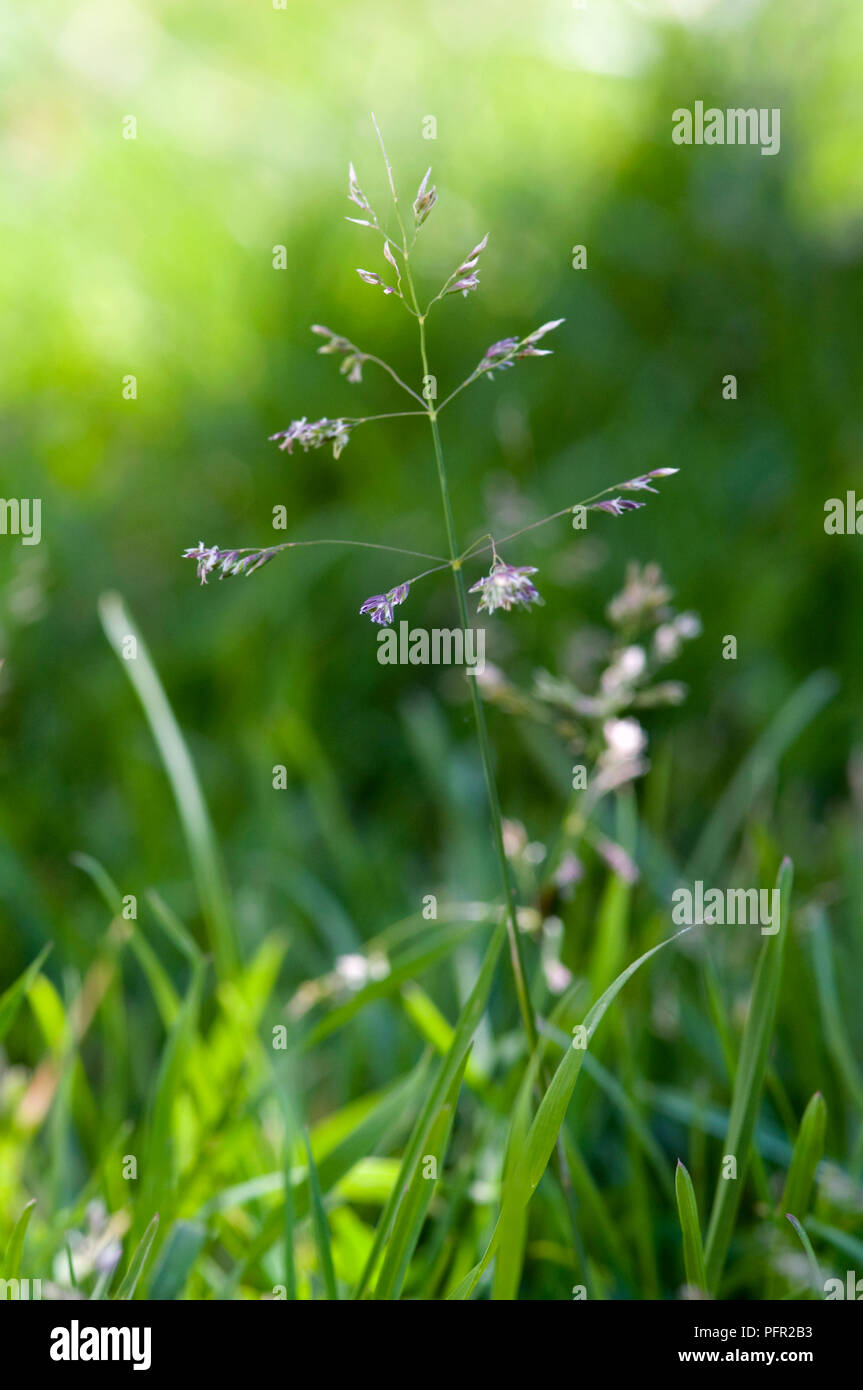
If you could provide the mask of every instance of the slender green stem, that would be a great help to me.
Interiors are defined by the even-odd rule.
[[[530,1054],[538,1047],[537,1025],[529,992],[518,926],[515,897],[504,845],[502,817],[482,699],[475,679],[469,679],[472,706],[485,780],[493,833],[504,897],[511,962],[518,1001]],[[467,631],[469,624],[466,588],[457,544],[446,471],[437,420],[437,412],[432,402],[427,401],[427,410],[433,442],[442,505],[459,612],[463,628]],[[410,267],[407,237],[400,211],[393,176],[380,131],[373,116],[373,120],[381,145],[403,243],[402,250],[406,280],[418,322],[423,375],[426,380],[430,376],[426,342],[425,315],[421,313]],[[564,1148],[562,1134],[558,1134],[555,1149],[556,1168],[567,1209],[576,1249],[582,1250],[572,1178]],[[547,1090],[549,1083],[545,1066],[540,1062],[539,1078],[542,1089]],[[494,541],[489,537],[493,550]]]
[[[504,844],[502,818],[482,700],[475,678],[469,681],[472,706],[485,780],[494,841],[504,894],[511,961],[520,1011],[530,1051],[537,1046],[537,1029],[528,987],[518,926],[515,899]],[[466,631],[470,625],[465,584],[456,539],[454,521],[436,413],[430,403],[428,412],[438,476],[439,486],[458,606],[462,626]],[[419,315],[420,347],[424,378],[429,376],[424,316]],[[415,304],[417,300],[406,252],[405,257],[406,278]]]
[[[468,387],[479,375],[475,370],[457,387],[445,398],[438,408],[438,413],[462,391]]]

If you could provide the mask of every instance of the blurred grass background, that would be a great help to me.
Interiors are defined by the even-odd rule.
[[[402,409],[398,391],[370,366],[361,387],[346,384],[307,329],[323,322],[418,381],[413,325],[392,301],[360,283],[353,267],[383,268],[373,235],[343,221],[349,159],[374,206],[384,205],[384,178],[368,112],[376,111],[405,198],[431,163],[439,195],[417,257],[430,292],[487,230],[479,292],[444,303],[429,327],[432,368],[445,395],[495,340],[565,315],[550,357],[475,386],[441,418],[461,545],[492,527],[513,529],[618,480],[664,465],[682,470],[638,516],[602,519],[582,541],[565,520],[511,547],[511,562],[538,564],[545,608],[490,627],[490,659],[523,680],[538,666],[565,673],[582,630],[599,622],[630,558],[660,561],[680,607],[700,612],[705,630],[675,671],[691,686],[687,705],[651,720],[652,749],[671,761],[668,842],[685,859],[732,770],[791,693],[815,669],[833,670],[840,692],[789,753],[769,794],[770,835],[809,890],[849,874],[835,894],[843,975],[861,984],[859,809],[851,806],[861,707],[860,546],[855,538],[824,535],[824,501],[855,487],[862,441],[863,109],[858,98],[863,14],[853,0],[565,4],[366,0],[274,10],[267,4],[47,0],[8,8],[0,24],[2,152],[0,293],[4,304],[2,495],[43,498],[42,545],[0,539],[0,753],[6,791],[0,810],[0,979],[11,980],[50,938],[53,974],[87,966],[105,914],[68,854],[81,849],[103,861],[125,894],[156,887],[200,930],[182,837],[150,734],[97,620],[99,594],[119,590],[145,637],[196,762],[228,869],[245,951],[279,927],[289,935],[284,992],[437,891],[474,899],[496,893],[469,715],[459,683],[442,671],[380,667],[361,600],[407,577],[399,557],[333,548],[285,554],[249,581],[198,588],[185,546],[269,544],[273,506],[287,506],[291,539],[341,535],[439,553],[445,545],[427,431],[414,419],[363,426],[336,462],[328,450],[288,457],[266,438],[294,418]],[[561,753],[558,772],[496,714],[503,809],[542,841],[559,820],[572,761]],[[704,105],[781,107],[781,153],[671,143],[672,109]],[[395,1029],[385,1011],[328,1083],[341,1098],[393,1076]],[[455,621],[446,574],[415,588],[408,618],[431,627]],[[139,979],[128,1002],[145,1054],[155,1045],[153,1008]],[[23,1018],[8,1042],[12,1057],[31,1060],[34,1026]],[[738,661],[721,660],[723,635],[738,637]],[[289,768],[289,790],[272,790],[273,765]],[[737,375],[738,400],[721,399],[724,374]],[[572,246],[585,244],[589,269],[572,270]],[[275,245],[287,247],[287,271],[272,269]],[[128,373],[137,377],[137,401],[121,396]],[[121,138],[126,115],[137,118],[137,139]]]

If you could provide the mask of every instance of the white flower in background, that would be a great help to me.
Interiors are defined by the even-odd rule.
[[[647,745],[647,735],[638,720],[631,717],[620,719],[609,719],[603,723],[603,733],[606,743],[606,749],[602,756],[606,764],[612,763],[617,764],[639,760]]]
[[[390,966],[387,958],[382,952],[371,952],[368,956],[358,953],[350,953],[337,957],[335,964],[335,974],[340,984],[353,991],[358,990],[370,982],[385,979],[390,972]]]
[[[632,645],[623,649],[602,675],[601,686],[605,694],[616,694],[622,691],[631,689],[640,679],[647,669],[647,654],[641,646]]]

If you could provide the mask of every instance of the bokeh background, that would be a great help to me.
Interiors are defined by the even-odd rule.
[[[2,495],[43,498],[43,543],[34,548],[0,537],[0,752],[5,790],[0,807],[0,978],[13,978],[47,939],[55,942],[52,975],[86,967],[106,913],[69,853],[93,853],[128,893],[154,886],[201,932],[180,825],[150,733],[97,617],[99,595],[119,591],[146,640],[199,771],[225,861],[244,949],[283,928],[289,941],[282,995],[435,892],[476,899],[496,892],[473,736],[462,683],[444,671],[378,665],[374,629],[356,613],[362,600],[410,574],[398,556],[332,547],[288,553],[251,578],[199,588],[185,546],[271,544],[273,506],[287,507],[291,539],[342,536],[441,553],[445,547],[433,461],[423,421],[395,420],[361,428],[336,462],[328,449],[289,457],[267,439],[293,419],[402,409],[398,389],[370,366],[361,386],[348,385],[308,329],[320,322],[390,360],[414,384],[419,376],[413,321],[354,272],[384,269],[374,235],[345,221],[348,161],[375,206],[385,205],[385,181],[369,113],[375,110],[406,198],[431,164],[440,199],[421,236],[418,275],[431,291],[487,231],[479,291],[445,301],[429,325],[432,368],[445,395],[495,340],[563,316],[550,357],[475,385],[440,420],[460,540],[528,523],[616,481],[665,465],[681,469],[643,511],[573,532],[566,519],[516,543],[506,558],[537,565],[546,607],[489,625],[489,658],[522,683],[539,667],[564,675],[622,581],[627,560],[659,561],[680,607],[700,613],[704,629],[674,670],[690,687],[685,706],[650,716],[651,747],[670,767],[667,842],[685,858],[741,759],[802,682],[819,669],[834,672],[838,686],[786,753],[760,804],[777,848],[794,857],[803,891],[833,893],[844,978],[860,981],[858,834],[854,758],[861,713],[860,538],[824,535],[824,501],[858,485],[862,431],[863,13],[855,0],[659,0],[655,3],[353,0],[312,6],[229,0],[49,0],[7,6],[0,27],[2,142]],[[572,761],[540,736],[493,712],[504,811],[542,842],[560,819]],[[707,105],[781,107],[781,152],[673,145],[670,112],[699,98]],[[316,1079],[340,1096],[390,1075],[407,1044],[383,1010],[363,1049],[341,1049]],[[430,627],[455,623],[451,584],[444,574],[415,587],[406,616]],[[146,1053],[153,1006],[139,980],[128,1005]],[[23,1017],[8,1041],[12,1057],[28,1058],[35,1025]],[[288,767],[288,790],[272,790],[273,765]],[[738,400],[722,400],[725,374],[737,375]],[[725,634],[738,638],[738,660],[721,659]],[[571,268],[573,245],[587,246],[588,269]],[[137,377],[137,400],[122,398],[125,375]],[[287,247],[287,270],[272,268],[276,245]],[[137,118],[137,139],[122,138],[126,116]]]

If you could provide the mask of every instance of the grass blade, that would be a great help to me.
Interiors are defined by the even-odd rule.
[[[793,1213],[786,1213],[786,1217],[796,1232],[806,1253],[809,1264],[810,1278],[814,1290],[819,1291],[824,1290],[824,1281],[809,1237],[801,1223]]]
[[[28,1225],[36,1204],[36,1199],[31,1199],[23,1208],[15,1224],[4,1255],[2,1267],[3,1277],[8,1280],[18,1278],[24,1242]]]
[[[485,1010],[493,981],[496,967],[506,934],[506,921],[504,917],[495,928],[473,989],[459,1017],[450,1049],[439,1065],[435,1081],[417,1120],[404,1152],[398,1180],[380,1218],[367,1262],[354,1294],[355,1299],[362,1297],[384,1245],[390,1234],[400,1199],[412,1177],[423,1150],[433,1121],[462,1063],[468,1054],[471,1042]]]
[[[705,826],[689,862],[687,877],[710,878],[722,862],[734,836],[753,802],[769,779],[786,750],[837,691],[839,682],[833,673],[823,670],[812,674],[793,693],[747,755],[716,804],[713,812]]]
[[[426,1151],[422,1156],[423,1164],[417,1166],[407,1192],[402,1200],[389,1242],[374,1294],[375,1300],[394,1300],[399,1298],[413,1253],[419,1238],[434,1191],[436,1180],[426,1177],[423,1168],[427,1159],[434,1159],[436,1173],[442,1168],[456,1111],[459,1092],[469,1056],[469,1052],[460,1065],[445,1099],[434,1118],[424,1147]]]
[[[51,944],[44,947],[33,961],[0,997],[0,1042],[4,1037],[12,1025],[31,985],[36,978],[44,961],[51,949]]]
[[[720,1174],[712,1208],[706,1244],[706,1261],[709,1293],[716,1293],[730,1242],[746,1174],[767,1066],[779,995],[788,927],[793,868],[790,859],[784,859],[776,881],[780,892],[780,931],[765,940],[758,962],[734,1084],[724,1154],[736,1158],[736,1178],[727,1180]]]
[[[823,1155],[827,1113],[824,1099],[820,1092],[816,1092],[812,1097],[804,1113],[796,1139],[781,1201],[781,1211],[794,1213],[801,1221],[807,1213],[817,1167]]]
[[[338,1301],[338,1294],[332,1257],[330,1234],[319,1181],[307,1128],[303,1136],[307,1156],[310,1203],[315,1238],[327,1300]]]
[[[207,1238],[207,1231],[202,1227],[186,1220],[179,1220],[174,1225],[159,1255],[148,1291],[148,1301],[175,1301],[180,1299],[191,1270]]]
[[[450,1295],[450,1299],[467,1298],[496,1253],[502,1235],[530,1201],[550,1159],[590,1041],[609,1006],[626,983],[647,960],[692,929],[686,926],[673,936],[659,943],[636,959],[616,978],[586,1015],[583,1026],[586,1034],[585,1047],[570,1046],[555,1072],[531,1126],[499,1219],[483,1258]]]
[[[146,976],[165,1027],[170,1029],[180,1008],[179,999],[167,973],[135,920],[122,919],[129,932],[129,944]],[[120,918],[122,913],[122,896],[119,889],[102,864],[92,856],[81,852],[75,852],[69,856],[72,864],[86,874],[96,886],[113,918]]]
[[[829,927],[826,916],[820,908],[814,908],[813,913],[814,923],[811,938],[819,1005],[828,1049],[835,1065],[859,1110],[863,1113],[863,1082],[845,1026],[839,1001]]]
[[[689,1172],[679,1159],[675,1177],[675,1186],[677,1205],[683,1240],[684,1266],[687,1284],[692,1287],[707,1292],[707,1279],[702,1238],[694,1189]]]
[[[128,676],[144,710],[172,788],[188,849],[202,910],[220,975],[232,975],[239,961],[226,880],[210,818],[191,757],[146,646],[118,593],[107,593],[100,598],[99,611],[103,629]],[[134,640],[134,659],[125,658],[130,638]]]
[[[125,1276],[116,1295],[116,1300],[131,1300],[144,1268],[157,1232],[159,1221],[159,1214],[154,1214],[141,1239],[133,1255]]]

